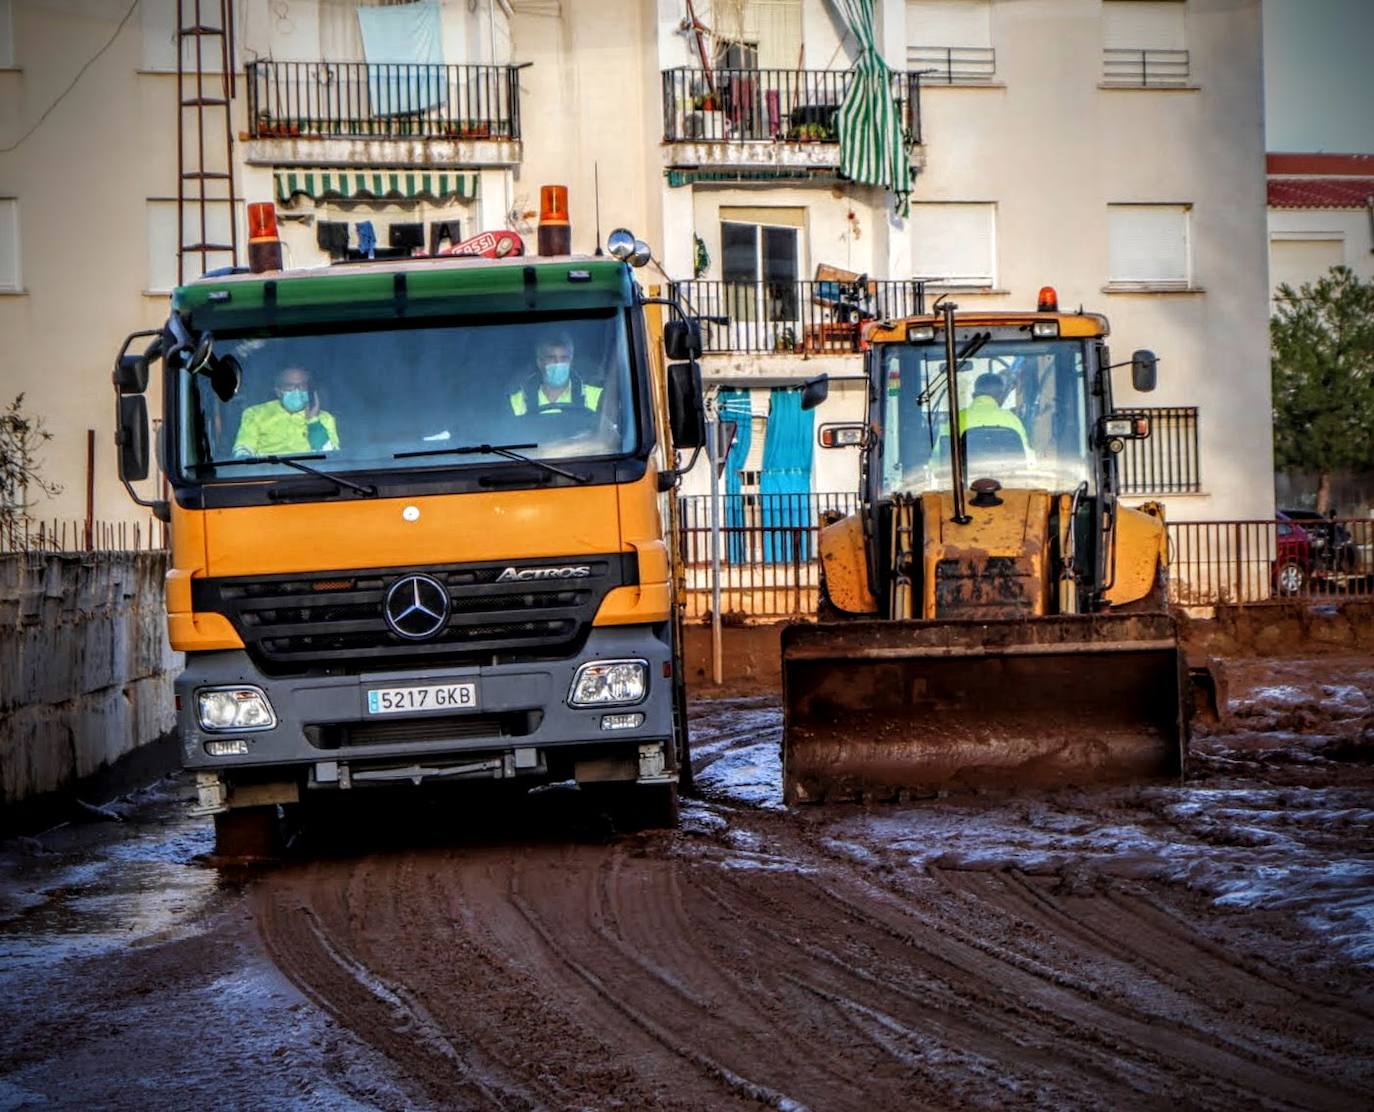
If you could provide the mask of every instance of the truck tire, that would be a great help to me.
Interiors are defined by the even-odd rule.
[[[279,855],[281,844],[277,809],[275,805],[235,809],[215,815],[215,853],[217,857],[238,859],[246,861],[273,859]]]
[[[581,790],[588,793],[596,804],[610,819],[618,833],[633,833],[655,829],[675,829],[679,819],[678,787],[676,783],[643,785],[630,782],[584,785]]]

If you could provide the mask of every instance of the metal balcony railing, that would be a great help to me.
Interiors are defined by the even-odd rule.
[[[846,70],[795,70],[755,69],[706,71],[687,68],[663,70],[664,137],[667,142],[838,142],[836,116],[848,89],[852,74]],[[907,145],[921,144],[920,75],[916,73],[892,73],[892,87]]]
[[[250,138],[385,138],[520,139],[518,68],[509,66],[259,61],[246,65]]]
[[[924,313],[924,284],[918,281],[871,280],[861,283],[827,281],[753,282],[693,280],[673,283],[674,295],[683,298],[694,315],[728,317],[728,324],[705,323],[703,331],[704,351],[709,354],[738,353],[814,354],[858,352],[861,326],[865,320],[898,318]]]
[[[926,84],[963,84],[990,83],[996,76],[995,49],[933,46],[914,46],[908,48],[907,57],[908,69],[921,73]]]
[[[1150,418],[1150,435],[1145,439],[1128,441],[1120,458],[1121,493],[1129,495],[1159,495],[1200,492],[1201,488],[1199,469],[1198,410],[1194,407],[1145,407],[1119,411],[1124,414],[1144,416]]]
[[[1105,48],[1104,52],[1103,71],[1103,83],[1110,86],[1129,87],[1174,87],[1187,85],[1190,75],[1189,54],[1188,50]]]

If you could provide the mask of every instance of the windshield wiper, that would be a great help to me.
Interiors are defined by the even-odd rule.
[[[336,484],[340,487],[350,489],[366,497],[376,497],[377,487],[362,485],[307,465],[302,461],[327,459],[325,453],[278,455],[266,455],[251,457],[240,457],[224,460],[212,460],[197,464],[196,467],[229,467],[262,464],[284,465]]]
[[[947,386],[947,366],[942,363],[937,375],[917,397],[915,402],[919,406],[924,406],[933,399],[937,402]],[[961,351],[956,354],[956,370],[963,370],[965,361],[969,360],[981,350],[991,338],[991,333],[975,333]]]
[[[523,449],[538,449],[538,443],[519,443],[503,445],[483,444],[400,452],[394,454],[392,459],[403,459],[429,456],[452,455],[478,455],[487,454],[500,456],[510,460],[535,466],[553,474],[581,483],[590,482],[590,476],[577,474],[555,466],[542,460],[522,454]]]

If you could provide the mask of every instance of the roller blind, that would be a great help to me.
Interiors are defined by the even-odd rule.
[[[719,211],[719,218],[723,221],[751,224],[795,227],[800,228],[804,227],[805,210],[801,208],[759,206],[755,207],[729,206],[722,206]]]
[[[1312,282],[1326,274],[1330,268],[1344,262],[1344,242],[1342,238],[1324,238],[1320,239],[1274,239],[1270,246],[1270,287],[1275,290],[1285,282],[1296,290],[1304,283]]]
[[[1104,46],[1111,49],[1153,50],[1157,49],[1180,50],[1185,48],[1185,4],[1177,0],[1103,0]]]
[[[12,7],[11,0],[0,0],[0,67],[14,66]]]
[[[907,41],[910,46],[967,47],[986,48],[991,46],[989,0],[907,0]]]
[[[916,203],[911,205],[910,223],[913,242],[914,277],[957,285],[992,286],[995,274],[994,245],[995,206],[989,203]]]
[[[0,290],[17,290],[22,289],[19,246],[18,202],[14,199],[0,199]]]
[[[1190,280],[1188,219],[1188,205],[1123,204],[1109,206],[1109,269],[1111,282],[1139,283],[1186,288]]]

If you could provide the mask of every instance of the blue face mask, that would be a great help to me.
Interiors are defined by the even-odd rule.
[[[543,372],[545,381],[550,387],[561,388],[569,382],[571,366],[569,362],[559,362],[544,365]]]
[[[281,397],[281,403],[288,412],[294,413],[302,411],[307,407],[309,400],[308,390],[300,389],[285,390]]]

